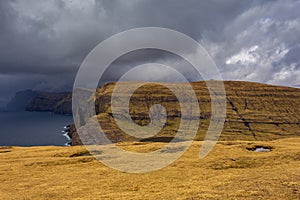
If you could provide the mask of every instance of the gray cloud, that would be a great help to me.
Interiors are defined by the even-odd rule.
[[[66,90],[71,88],[77,70],[86,55],[100,42],[111,35],[131,28],[147,26],[158,26],[174,29],[182,32],[201,42],[207,49],[218,65],[225,79],[232,79],[247,80],[286,85],[296,85],[300,83],[299,68],[300,17],[298,13],[300,6],[298,0],[278,1],[260,1],[256,0],[248,1],[231,0],[221,1],[214,0],[210,1],[189,0],[185,1],[177,0],[133,0],[129,1],[117,0],[88,0],[84,1],[54,0],[45,1],[29,0],[16,0],[12,1],[0,1],[0,73],[2,85],[13,85],[10,90],[2,86],[2,95],[11,96],[11,90],[16,90],[27,88],[33,88],[49,90]],[[118,66],[127,69],[138,64],[156,61],[174,66],[184,65],[187,69],[182,72],[191,80],[196,80],[200,76],[193,76],[194,72],[188,64],[173,56],[166,53],[146,51],[129,55],[117,61],[106,74],[105,80],[113,80],[121,75]]]
[[[299,13],[300,5],[300,1],[278,1],[266,3],[262,6],[258,5],[251,7],[247,11],[236,17],[233,21],[229,22],[220,35],[221,42],[216,42],[209,34],[202,40],[213,55],[216,61],[222,70],[224,78],[229,79],[234,79],[254,81],[291,86],[296,85],[300,82],[299,69],[300,57],[295,55],[299,54],[300,36],[300,17]]]

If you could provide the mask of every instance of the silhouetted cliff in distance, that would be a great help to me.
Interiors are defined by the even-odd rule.
[[[9,111],[24,111],[26,107],[32,99],[36,96],[38,92],[36,91],[31,90],[27,89],[29,90],[20,91],[15,94],[15,95],[7,105],[6,108]]]
[[[12,99],[6,106],[6,110],[11,111],[27,111],[48,112],[52,112],[58,114],[72,114],[71,103],[72,96],[70,92],[59,93],[55,93],[38,91],[29,90],[25,90],[23,91],[17,92],[15,96]]]

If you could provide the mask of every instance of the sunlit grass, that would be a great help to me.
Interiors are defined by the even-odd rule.
[[[259,141],[220,141],[211,153],[203,159],[197,158],[202,142],[196,140],[183,156],[171,165],[159,171],[143,174],[127,174],[108,168],[96,160],[82,147],[0,147],[0,177],[1,181],[0,190],[1,199],[290,199],[300,199],[300,137],[265,142]],[[147,152],[165,144],[150,142],[129,142],[118,144],[123,148],[133,151]],[[256,146],[264,146],[272,148],[270,152],[254,152],[250,149]]]

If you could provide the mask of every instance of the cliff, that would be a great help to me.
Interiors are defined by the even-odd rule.
[[[224,81],[227,97],[227,115],[223,130],[221,135],[220,140],[270,140],[288,137],[300,136],[300,89],[287,87],[275,86],[257,83],[236,81]],[[138,124],[143,126],[148,124],[150,120],[148,113],[150,107],[154,104],[159,103],[166,108],[168,115],[166,124],[162,130],[153,138],[147,139],[153,141],[168,141],[175,135],[179,126],[181,114],[179,104],[174,94],[167,88],[158,84],[152,83],[148,83],[135,91],[130,100],[130,110],[131,118]],[[114,142],[125,141],[136,141],[137,139],[126,134],[119,129],[114,120],[110,105],[111,96],[115,83],[110,83],[98,88],[96,95],[96,103],[95,107],[98,120],[104,132]],[[197,96],[201,113],[200,125],[195,140],[203,140],[209,124],[211,115],[211,103],[208,90],[206,86],[205,82],[193,82],[191,84]],[[69,134],[72,138],[72,145],[77,145],[82,144],[74,127]],[[124,90],[116,95],[121,97],[127,91]],[[130,82],[125,84],[131,84]]]
[[[50,112],[53,112],[57,114],[72,114],[72,102],[71,104],[72,98],[72,94],[70,93],[56,93],[42,92],[38,92],[31,100],[26,106],[26,111]]]
[[[72,97],[71,93],[56,93],[37,91],[29,90],[25,90],[23,91],[17,92],[16,94],[8,104],[6,107],[6,110],[11,111],[22,111],[26,110],[26,111],[49,112],[53,112],[57,114],[72,114],[72,102],[71,104]]]
[[[38,92],[37,91],[29,90],[23,90],[25,91],[20,91],[15,94],[15,95],[7,105],[6,108],[6,110],[11,111],[24,111],[29,102],[36,96]]]

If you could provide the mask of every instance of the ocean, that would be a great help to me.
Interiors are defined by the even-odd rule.
[[[63,146],[69,142],[68,138],[63,135],[63,131],[65,126],[73,122],[72,116],[59,115],[51,113],[43,112],[0,112],[0,146],[44,146],[48,145]]]

